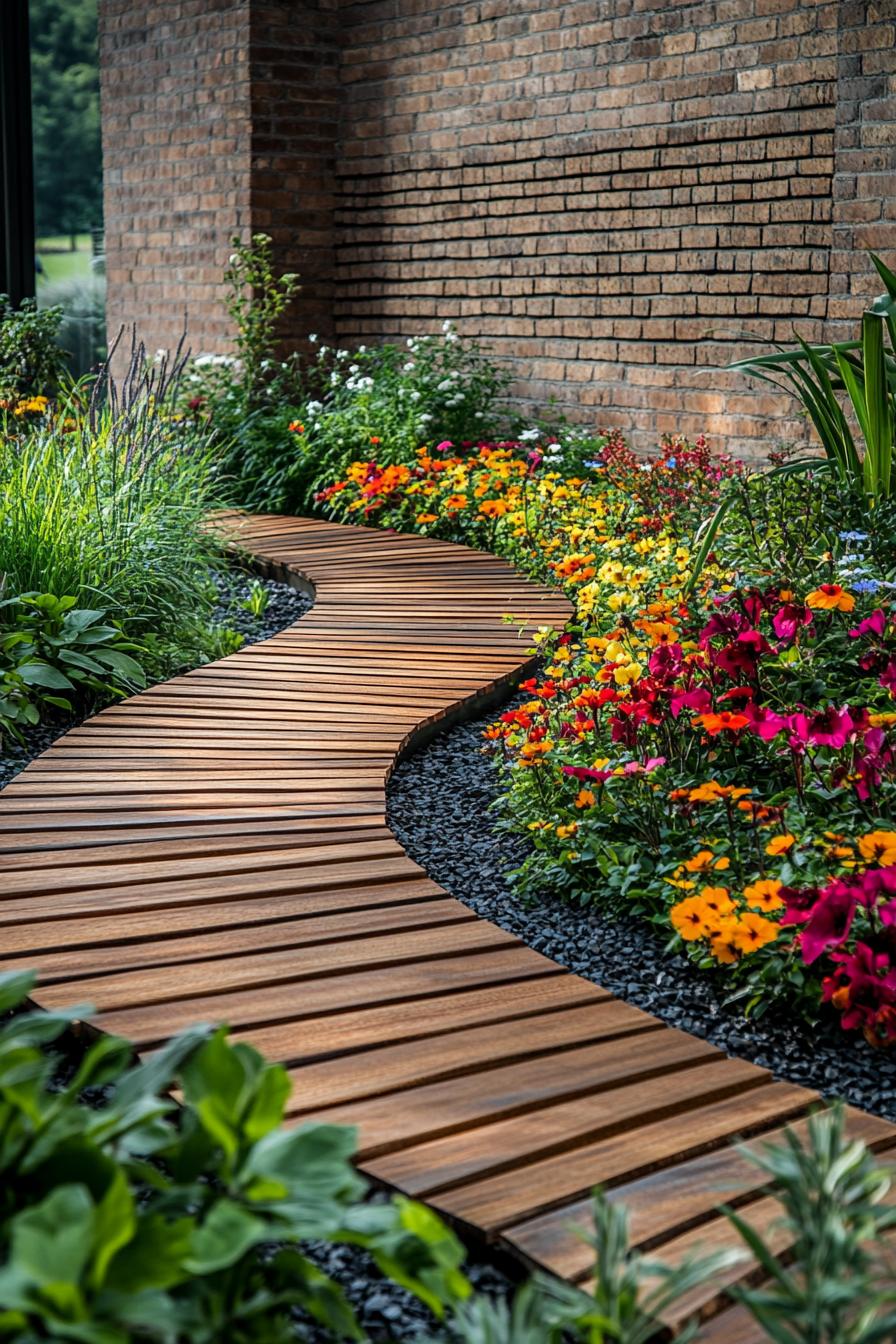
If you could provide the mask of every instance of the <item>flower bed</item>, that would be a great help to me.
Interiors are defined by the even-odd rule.
[[[555,889],[574,902],[644,915],[700,966],[718,972],[749,1013],[783,1001],[810,1019],[829,1013],[876,1045],[896,1040],[896,833],[889,824],[896,771],[893,736],[896,683],[896,619],[890,607],[888,513],[882,505],[868,532],[854,526],[860,504],[820,478],[749,479],[738,463],[711,456],[706,443],[665,442],[658,460],[638,463],[617,436],[606,436],[576,471],[576,442],[486,444],[457,451],[447,442],[405,464],[356,463],[319,498],[333,516],[414,530],[496,550],[538,577],[560,583],[576,604],[576,618],[560,637],[542,636],[543,674],[525,685],[529,700],[504,714],[485,734],[504,771],[506,825],[528,832],[536,849],[517,875],[520,892]],[[693,569],[694,532],[722,494],[736,496],[723,533],[698,576]]]

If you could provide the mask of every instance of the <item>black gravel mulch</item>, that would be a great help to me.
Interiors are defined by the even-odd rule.
[[[683,957],[667,954],[660,936],[641,920],[611,918],[570,905],[546,892],[539,901],[525,907],[513,893],[508,874],[520,865],[528,851],[527,840],[498,829],[496,813],[489,808],[501,792],[498,769],[482,751],[482,729],[497,716],[494,709],[481,718],[450,729],[403,762],[392,775],[388,796],[388,822],[409,855],[454,897],[558,963],[672,1025],[714,1043],[729,1053],[770,1069],[780,1079],[814,1088],[896,1121],[896,1054],[872,1050],[860,1037],[846,1035],[836,1027],[811,1030],[797,1020],[769,1013],[757,1021],[722,1003],[726,993],[721,979],[694,966]]]

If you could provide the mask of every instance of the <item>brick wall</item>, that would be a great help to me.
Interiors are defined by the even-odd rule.
[[[291,325],[295,338],[313,328],[346,344],[432,331],[448,316],[512,365],[519,400],[536,408],[553,398],[573,418],[624,428],[643,449],[666,430],[708,431],[718,444],[749,455],[805,433],[788,400],[718,369],[745,348],[741,332],[790,341],[793,321],[808,338],[843,328],[878,285],[861,250],[874,245],[896,263],[894,107],[896,0],[518,0],[163,0],[143,7],[102,0],[111,310],[172,333],[186,301],[194,349],[219,347],[227,338],[215,286],[234,227],[272,232],[284,268],[300,270],[305,285]],[[145,51],[155,62],[156,83],[135,62]]]
[[[166,0],[136,4],[131,0],[101,0],[99,9],[109,332],[134,323],[149,350],[175,347],[187,320],[194,351],[227,348],[230,328],[221,301],[220,275],[228,259],[232,234],[245,231],[249,221],[250,164],[249,0]]]

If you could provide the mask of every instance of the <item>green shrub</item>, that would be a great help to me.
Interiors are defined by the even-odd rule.
[[[341,1290],[305,1256],[301,1243],[313,1239],[367,1247],[380,1269],[414,1293],[438,1315],[468,1295],[460,1244],[434,1214],[404,1198],[378,1205],[361,1203],[366,1185],[351,1166],[354,1131],[325,1124],[281,1128],[290,1082],[284,1067],[267,1065],[247,1044],[230,1044],[224,1031],[199,1028],[179,1036],[143,1063],[134,1063],[128,1043],[105,1036],[89,1047],[66,1082],[55,1075],[52,1047],[84,1008],[68,1013],[19,1012],[0,1028],[0,1339],[29,1344],[39,1339],[63,1339],[91,1344],[222,1344],[275,1344],[297,1339],[296,1309],[329,1327],[335,1339],[365,1339]],[[0,977],[0,1014],[21,1003],[33,983],[28,975]],[[168,1093],[174,1085],[183,1099],[178,1109]]]
[[[162,673],[175,658],[154,659],[151,645],[175,654],[183,646],[194,654],[198,630],[207,625],[217,597],[210,581],[211,566],[221,558],[218,543],[202,530],[202,521],[219,494],[209,445],[196,428],[174,418],[172,408],[178,369],[161,366],[148,368],[139,349],[134,351],[130,370],[119,387],[105,376],[94,385],[89,405],[85,407],[86,386],[78,386],[58,405],[28,416],[8,416],[0,428],[0,574],[8,596],[34,592],[71,596],[79,608],[99,609],[131,639],[150,648],[146,671]]]
[[[38,309],[34,299],[25,299],[16,310],[6,295],[0,294],[0,401],[14,401],[21,397],[50,392],[56,387],[65,369],[66,357],[58,342],[58,333],[63,314],[62,307],[54,306]]]
[[[145,682],[142,666],[131,656],[143,650],[123,637],[119,626],[106,622],[104,611],[76,607],[74,598],[32,593],[0,601],[0,734],[7,730],[18,736],[21,725],[38,723],[43,709],[52,708],[69,712],[101,698],[114,698],[140,688]]]

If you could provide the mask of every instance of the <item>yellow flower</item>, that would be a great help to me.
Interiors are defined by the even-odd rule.
[[[884,868],[896,864],[896,832],[878,830],[869,833],[858,840],[858,849],[863,859],[870,863],[875,862]]]
[[[765,848],[765,852],[773,857],[787,852],[795,844],[795,837],[791,834],[785,834],[771,838]]]
[[[617,666],[613,672],[613,678],[617,685],[623,686],[637,682],[642,674],[642,666],[633,662],[626,665]]]
[[[578,829],[578,825],[575,821],[570,823],[558,825],[556,831],[558,838],[565,839],[576,834]]]

